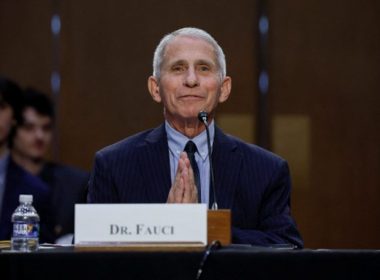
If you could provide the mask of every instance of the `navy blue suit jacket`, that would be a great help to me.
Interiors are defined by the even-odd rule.
[[[70,234],[74,233],[74,207],[76,203],[85,203],[86,201],[89,173],[70,166],[58,164],[51,162],[45,164],[39,176],[49,187],[51,192],[50,213],[52,215],[52,219],[54,230],[54,240],[66,234]]]
[[[49,212],[50,198],[50,188],[39,178],[29,173],[15,163],[9,158],[6,175],[5,188],[3,196],[2,208],[0,220],[0,240],[5,239],[10,239],[12,232],[12,225],[11,218],[12,214],[19,204],[19,194],[33,194],[33,205],[40,217],[40,242],[54,242],[51,219],[52,218]]]
[[[220,209],[231,209],[232,215],[232,237],[234,243],[244,243],[256,245],[293,244],[299,247],[303,247],[303,241],[290,214],[290,194],[291,184],[287,162],[276,155],[254,145],[248,144],[234,137],[225,134],[216,127],[212,155],[218,204]],[[165,203],[171,186],[169,153],[165,125],[137,134],[103,149],[96,153],[93,170],[90,179],[88,201],[92,203]]]

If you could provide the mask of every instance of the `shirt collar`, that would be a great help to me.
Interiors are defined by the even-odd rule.
[[[165,127],[167,135],[169,149],[172,154],[177,158],[179,158],[180,153],[183,151],[186,144],[190,139],[196,144],[197,148],[197,153],[202,160],[206,160],[208,155],[207,136],[206,129],[202,133],[191,139],[187,137],[173,128],[166,120],[165,122]],[[210,135],[211,146],[213,145],[214,135],[215,131],[214,122],[213,120],[209,125],[209,129]]]

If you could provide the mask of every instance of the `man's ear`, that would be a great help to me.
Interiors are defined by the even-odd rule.
[[[157,102],[157,103],[161,103],[162,100],[161,97],[159,89],[159,84],[157,78],[153,76],[150,76],[148,79],[148,89],[153,100]]]
[[[221,92],[219,98],[219,103],[222,103],[226,101],[229,97],[231,91],[232,81],[231,77],[227,76],[223,79],[223,81],[221,87]]]

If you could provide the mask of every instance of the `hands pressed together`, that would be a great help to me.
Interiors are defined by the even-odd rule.
[[[194,176],[192,168],[186,152],[182,152],[178,162],[178,166],[174,182],[169,192],[167,203],[198,203],[198,193],[196,185],[194,180]]]

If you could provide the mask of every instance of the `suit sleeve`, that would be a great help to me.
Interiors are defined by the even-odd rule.
[[[112,175],[111,163],[106,160],[101,152],[96,153],[94,162],[93,169],[90,176],[87,200],[88,203],[118,203],[119,199]]]
[[[298,248],[303,248],[303,242],[290,212],[290,201],[291,183],[288,165],[284,160],[280,166],[270,182],[269,186],[265,190],[259,211],[259,220],[257,229],[244,229],[236,227],[232,228],[233,243],[242,243],[262,246],[266,246],[275,244],[294,245]]]

